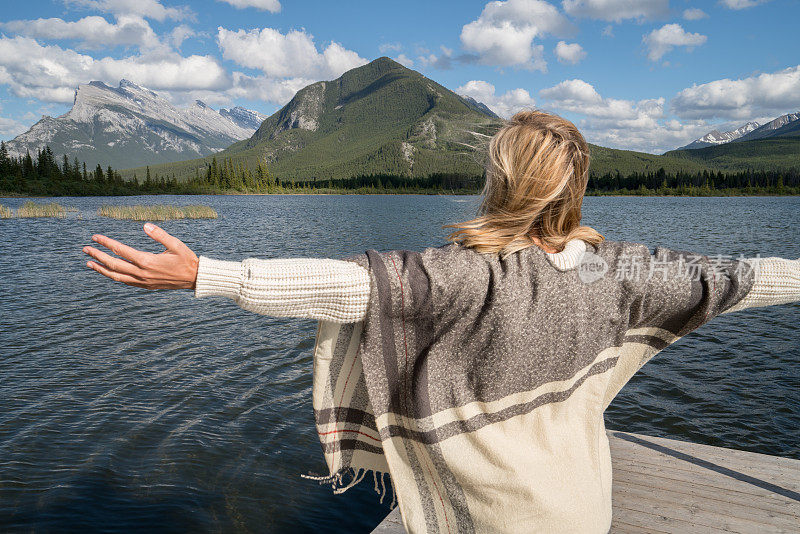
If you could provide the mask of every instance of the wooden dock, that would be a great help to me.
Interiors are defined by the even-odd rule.
[[[617,431],[608,431],[612,460],[612,488],[613,518],[610,532],[615,534],[642,533],[800,533],[800,460],[791,459]],[[398,534],[404,532],[397,507],[384,520],[372,534]]]

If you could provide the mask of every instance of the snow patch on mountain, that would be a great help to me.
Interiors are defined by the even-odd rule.
[[[721,132],[715,129],[682,148],[683,149],[692,149],[728,143],[737,139],[759,128],[760,124],[754,121],[751,121],[731,131]]]
[[[217,152],[238,141],[249,138],[265,118],[260,113],[239,107],[217,111],[200,101],[187,108],[178,108],[152,91],[123,78],[116,88],[95,80],[76,89],[72,110],[56,118],[45,116],[29,130],[6,144],[11,155],[22,155],[27,151],[34,153],[48,144],[56,155],[63,154],[84,160],[89,164],[111,165],[118,168],[181,160]]]

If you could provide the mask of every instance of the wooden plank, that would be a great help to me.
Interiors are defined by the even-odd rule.
[[[780,528],[797,530],[800,525],[797,516],[784,512],[767,511],[732,504],[662,488],[655,488],[633,484],[617,485],[612,494],[612,500],[623,507],[667,515],[700,525],[736,532],[761,532],[771,526]]]
[[[731,534],[723,530],[706,527],[700,529],[694,524],[673,518],[652,513],[625,509],[615,509],[611,527],[609,531],[610,534],[630,534],[636,532],[645,532],[675,534]],[[634,529],[628,530],[626,525],[633,525]]]
[[[713,501],[718,501],[720,506],[727,504],[746,507],[771,512],[786,514],[793,504],[791,500],[783,497],[773,498],[773,494],[767,492],[756,494],[733,490],[717,485],[699,483],[688,476],[682,479],[657,475],[649,472],[645,474],[639,471],[617,467],[613,472],[612,488],[621,485],[633,484],[647,487],[654,491],[663,489],[680,493],[685,496],[707,498]],[[793,514],[800,522],[800,516]]]
[[[612,490],[613,512],[611,532],[615,534],[668,533],[704,534],[709,533],[800,533],[800,461],[682,441],[608,430],[612,461]],[[399,534],[403,532],[399,509],[394,509],[374,532],[381,534]]]
[[[699,473],[710,471],[760,487],[767,489],[775,493],[787,495],[796,500],[800,500],[800,493],[796,489],[800,483],[800,462],[791,459],[779,469],[775,469],[774,465],[767,471],[756,472],[756,468],[739,461],[726,461],[723,455],[716,451],[711,459],[701,450],[688,451],[656,442],[650,437],[631,435],[625,435],[625,440],[631,439],[639,441],[631,445],[637,445],[643,451],[638,451],[635,458],[628,455],[620,454],[622,448],[612,445],[612,460],[619,462],[639,461],[643,463],[658,464],[685,470],[693,470],[697,467]],[[623,439],[615,436],[614,441]]]
[[[405,534],[405,530],[403,526],[399,507],[395,507],[386,517],[372,532],[372,534]]]
[[[614,447],[612,454],[613,459],[621,459],[654,458],[650,451],[657,452],[625,438],[633,438],[702,458],[708,461],[732,467],[737,467],[754,472],[762,472],[766,475],[773,476],[785,476],[796,481],[800,480],[800,473],[798,473],[797,460],[732,449],[721,448],[712,446],[670,439],[612,431],[608,431],[610,447]]]
[[[668,530],[660,530],[653,527],[648,514],[642,514],[648,516],[647,521],[638,522],[636,517],[624,518],[621,520],[617,518],[613,518],[609,534],[670,534]]]
[[[745,473],[751,477],[758,478],[780,485],[795,492],[800,488],[800,479],[793,471],[797,470],[796,466],[792,468],[785,467],[777,468],[775,466],[755,468],[734,462],[714,461],[699,454],[689,454],[695,458],[703,460],[722,468],[726,468]],[[685,460],[674,455],[666,455],[654,452],[653,454],[645,455],[640,453],[636,454],[623,454],[618,450],[612,450],[612,457],[615,462],[621,464],[634,464],[667,467],[696,473],[703,462],[694,462]],[[685,452],[677,450],[673,452]]]

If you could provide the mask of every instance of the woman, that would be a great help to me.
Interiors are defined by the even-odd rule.
[[[723,312],[800,300],[800,261],[770,258],[736,261],[659,248],[652,253],[642,244],[606,241],[596,230],[579,224],[589,165],[588,146],[575,126],[558,116],[532,111],[517,113],[491,140],[483,202],[477,219],[457,225],[449,245],[418,251],[369,252],[346,260],[311,259],[223,261],[197,256],[181,242],[150,223],[144,231],[167,248],[163,254],[145,254],[99,234],[92,238],[122,258],[88,247],[83,250],[95,259],[88,266],[117,281],[144,288],[194,288],[196,296],[228,296],[248,311],[320,320],[314,356],[314,404],[317,428],[331,475],[328,479],[342,492],[369,472],[390,473],[406,529],[415,532],[607,532],[611,523],[611,461],[602,413],[626,381],[656,352]]]

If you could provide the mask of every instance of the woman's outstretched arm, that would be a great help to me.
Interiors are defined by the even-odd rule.
[[[370,289],[370,279],[368,271],[355,263],[332,259],[247,259],[241,262],[217,260],[200,256],[195,289],[196,297],[223,296],[233,299],[242,308],[256,313],[273,316],[307,318],[343,323],[357,322],[365,318]]]
[[[370,287],[370,278],[367,270],[352,262],[329,259],[247,259],[241,262],[216,260],[202,256],[198,258],[186,245],[157,226],[147,223],[144,228],[147,235],[164,245],[167,249],[162,254],[153,254],[135,249],[103,235],[93,235],[93,240],[109,249],[119,257],[112,256],[92,247],[85,247],[83,251],[95,259],[86,265],[111,279],[134,286],[149,289],[194,289],[196,297],[213,296],[224,296],[232,299],[244,309],[266,315],[315,319],[344,323],[361,321],[366,313]]]

